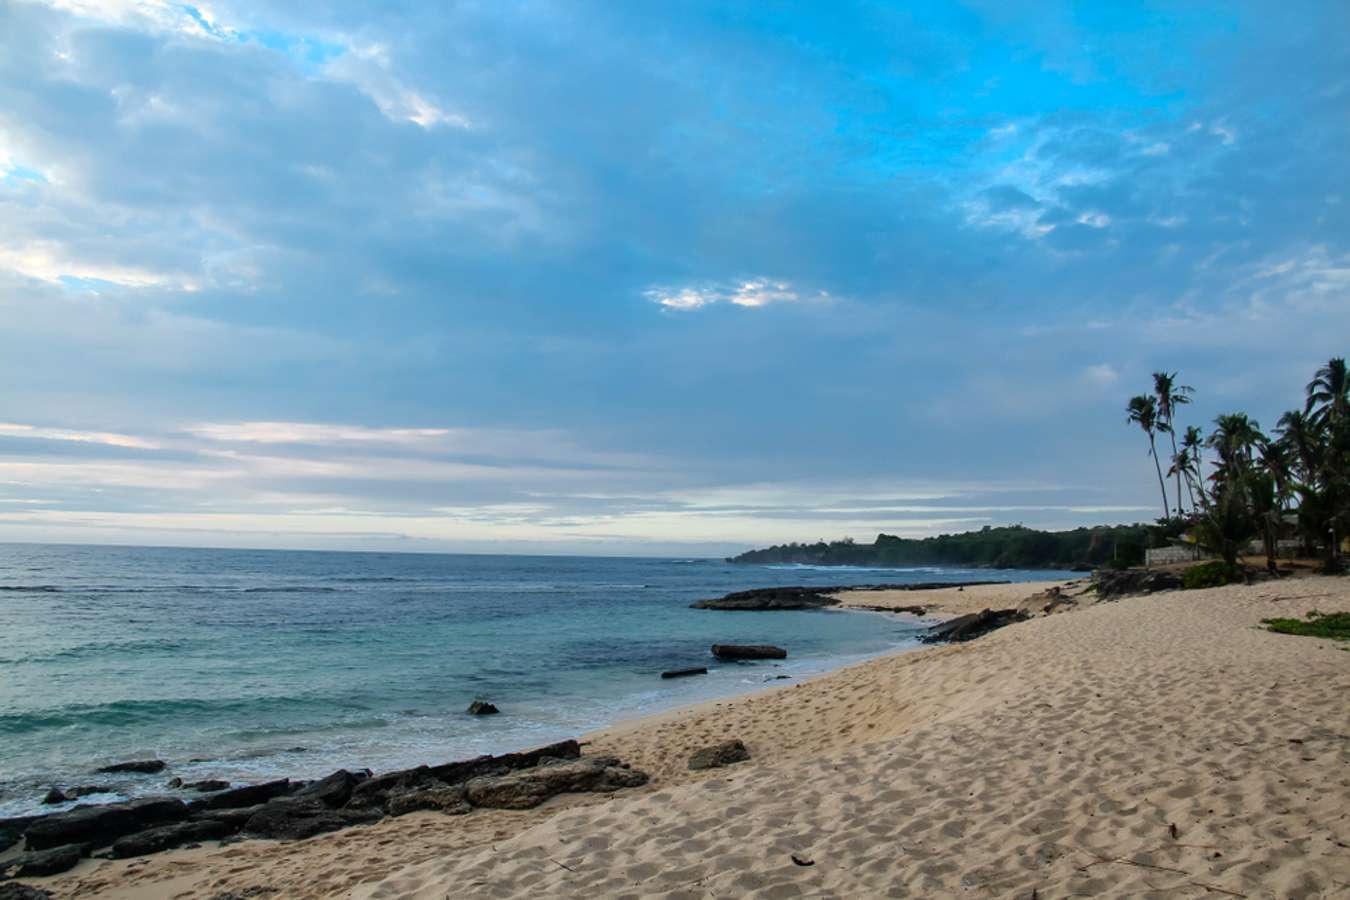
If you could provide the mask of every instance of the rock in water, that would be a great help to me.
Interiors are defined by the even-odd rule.
[[[785,649],[770,645],[750,645],[716,644],[711,647],[712,654],[719,659],[726,660],[784,659],[789,655]]]
[[[24,834],[28,847],[38,850],[47,849],[67,844],[86,843],[95,846],[103,846],[123,836],[155,826],[183,820],[189,816],[189,808],[178,799],[148,798],[123,803],[100,806],[81,806],[69,811],[45,817],[29,825]]]
[[[561,793],[608,792],[645,785],[649,778],[645,773],[624,767],[613,757],[598,757],[569,762],[545,763],[534,768],[521,770],[500,777],[483,777],[470,780],[466,786],[469,803],[477,807],[523,810],[533,808]]]
[[[67,802],[75,798],[67,796],[65,792],[53,786],[44,797],[42,801],[43,805],[55,805]]]
[[[499,709],[495,705],[490,702],[481,700],[476,700],[471,703],[466,712],[471,715],[491,715],[499,713]]]
[[[130,773],[153,774],[163,771],[167,765],[163,760],[152,759],[150,760],[137,760],[118,763],[99,768],[95,771],[101,773]]]
[[[691,667],[686,668],[662,672],[660,677],[663,679],[669,679],[707,674],[707,667]]]
[[[748,760],[750,756],[749,752],[741,740],[730,740],[714,746],[701,749],[693,754],[689,759],[688,766],[689,770],[698,770],[721,767]]]
[[[84,853],[84,846],[76,844],[59,846],[50,849],[22,854],[4,864],[0,864],[0,877],[44,877],[67,871],[78,864]]]

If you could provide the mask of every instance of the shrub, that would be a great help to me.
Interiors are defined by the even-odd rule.
[[[1288,634],[1329,638],[1341,640],[1350,640],[1350,613],[1342,613],[1324,614],[1314,611],[1309,613],[1306,620],[1286,618],[1265,619],[1261,621],[1273,632]]]
[[[1215,560],[1188,568],[1183,574],[1183,589],[1199,589],[1220,586],[1243,580],[1239,569],[1222,560]]]

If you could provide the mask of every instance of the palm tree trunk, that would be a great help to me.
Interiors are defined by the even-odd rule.
[[[1151,454],[1154,460],[1161,493],[1164,513],[1163,519],[1167,519],[1170,516],[1164,478],[1162,474],[1160,464],[1156,452],[1156,446],[1153,433],[1149,433],[1149,437],[1151,450]]]
[[[1176,480],[1176,497],[1178,505],[1177,512],[1178,517],[1182,514],[1182,480],[1181,473],[1178,469],[1175,476]],[[1175,436],[1175,431],[1169,418],[1168,426],[1172,450],[1172,459],[1174,464],[1177,456],[1177,448]]]

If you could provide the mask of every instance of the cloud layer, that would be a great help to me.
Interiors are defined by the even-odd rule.
[[[851,3],[821,13],[752,4],[333,4],[116,2],[0,0],[0,320],[3,324],[0,537],[369,546],[569,548],[629,552],[694,546],[715,552],[770,540],[913,532],[1016,519],[1051,525],[1138,518],[1152,508],[1151,466],[1122,420],[1123,400],[1165,366],[1199,389],[1195,421],[1240,405],[1269,425],[1350,331],[1350,53],[1344,3],[1170,5],[922,4],[908,11]],[[717,492],[764,492],[775,500],[706,505]],[[907,499],[925,484],[932,502]]]

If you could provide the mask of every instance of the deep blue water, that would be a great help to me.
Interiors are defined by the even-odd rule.
[[[124,796],[160,790],[169,775],[248,781],[270,776],[315,777],[340,766],[385,769],[515,749],[576,735],[628,718],[764,685],[782,673],[798,678],[912,644],[920,623],[907,617],[836,611],[733,613],[687,609],[691,601],[756,586],[1055,577],[1058,573],[742,566],[704,560],[260,551],[0,544],[0,815],[29,812],[50,785],[113,783]],[[713,642],[767,642],[789,648],[784,664],[715,665],[707,649]],[[151,755],[172,763],[164,775],[112,778],[89,774],[99,764]],[[463,710],[476,696],[490,699],[504,711],[495,717],[468,717]],[[708,677],[661,681],[663,669],[706,664]]]

